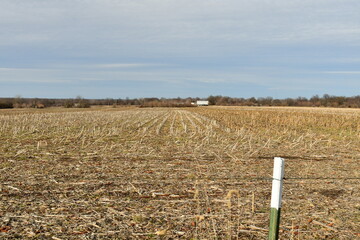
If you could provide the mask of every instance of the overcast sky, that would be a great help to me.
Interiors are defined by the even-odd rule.
[[[236,97],[263,97],[270,96],[279,98],[328,94],[351,96],[360,94],[360,0],[128,0],[0,0],[0,97],[12,97],[16,96],[57,98],[82,96],[87,98],[164,97],[206,97],[210,95],[220,95]]]

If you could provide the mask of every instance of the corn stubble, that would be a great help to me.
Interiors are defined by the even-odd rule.
[[[83,110],[68,110],[60,109],[0,111],[0,195],[0,238],[5,239],[229,239],[266,239],[269,221],[271,181],[266,180],[272,175],[273,156],[286,157],[285,177],[330,178],[359,177],[360,139],[360,111],[346,109],[278,108],[210,107],[183,109],[159,108],[149,109],[125,108],[95,108]],[[280,235],[281,239],[360,239],[360,195],[358,179],[343,180],[285,179]]]

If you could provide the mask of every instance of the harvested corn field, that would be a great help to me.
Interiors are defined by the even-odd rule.
[[[182,109],[178,108],[125,108],[94,108],[86,110],[45,109],[31,110],[0,110],[0,197],[0,238],[5,239],[238,239],[266,239],[268,233],[273,157],[279,156],[286,159],[280,239],[360,239],[360,174],[359,170],[360,150],[360,111],[348,109],[211,107]]]

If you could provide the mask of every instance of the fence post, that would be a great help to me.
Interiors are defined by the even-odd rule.
[[[275,157],[274,160],[273,178],[272,185],[271,206],[270,219],[269,236],[269,240],[276,240],[278,239],[279,231],[280,217],[281,209],[282,187],[283,184],[284,170],[285,159],[279,157]]]

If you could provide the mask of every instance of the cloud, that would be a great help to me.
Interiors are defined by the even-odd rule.
[[[313,87],[294,86],[277,86],[279,87],[274,87],[268,88],[268,90],[273,91],[289,91],[298,92],[300,90],[304,91],[308,91],[313,90]]]
[[[202,86],[218,86],[211,91],[226,95],[227,86],[246,84],[251,85],[254,93],[261,87],[281,90],[281,86],[295,85],[301,96],[301,83],[317,87],[330,81],[336,89],[346,74],[348,86],[356,85],[358,54],[360,50],[360,0],[272,0],[225,0],[221,1],[213,0],[136,0],[58,0],[48,1],[28,0],[24,1],[0,0],[0,67],[0,80],[3,84],[9,82],[67,83],[65,89],[86,83],[100,90],[105,83],[109,90],[112,86],[127,90],[132,83],[149,83],[143,90],[155,90],[157,84],[166,84],[174,86],[175,91],[180,85],[191,88],[193,83],[200,85],[198,93],[212,90]],[[31,92],[31,84],[25,89]]]
[[[156,51],[184,53],[212,50],[215,46],[225,48],[227,44],[236,49],[242,48],[240,43],[264,44],[275,43],[293,43],[317,41],[328,42],[345,42],[355,44],[360,40],[360,20],[358,12],[360,8],[359,2],[354,0],[340,1],[290,1],[281,0],[275,1],[254,1],[236,0],[214,1],[190,0],[176,1],[144,0],[136,1],[122,0],[118,1],[106,0],[93,0],[86,4],[81,0],[43,1],[27,0],[29,1],[2,1],[2,7],[0,11],[1,21],[0,25],[3,33],[0,37],[0,44],[10,44],[10,39],[15,39],[14,44],[44,44],[48,47],[57,47],[69,50],[75,47],[89,49],[93,47],[92,51],[111,49],[117,53],[127,51],[135,52],[139,54],[138,50],[152,53]],[[153,51],[146,47],[152,47]]]
[[[143,82],[170,83],[179,85],[186,83],[203,83],[207,84],[224,83],[237,83],[241,82],[246,83],[261,84],[258,80],[261,75],[249,73],[224,72],[206,69],[190,69],[178,67],[172,67],[171,65],[161,64],[97,64],[93,65],[81,65],[76,67],[63,65],[59,68],[0,68],[0,81],[5,82],[29,82],[58,83],[62,82],[72,84],[110,82],[116,83],[127,82]],[[96,66],[95,68],[90,66]]]
[[[49,69],[29,68],[0,68],[0,82],[5,83],[71,83],[70,79],[65,79],[61,77],[61,71],[54,69]],[[29,89],[31,90],[31,86]]]
[[[31,68],[0,68],[0,72],[19,72],[23,71],[30,72],[35,72],[50,71],[47,69]]]
[[[166,64],[155,64],[137,63],[111,63],[109,64],[98,64],[94,65],[94,67],[101,68],[118,68],[122,69],[131,68],[136,68],[151,67],[162,66],[166,66]]]
[[[360,74],[360,71],[325,71],[322,73],[329,74],[345,74],[356,75]]]

